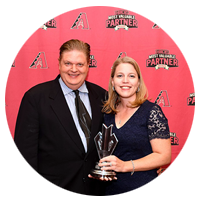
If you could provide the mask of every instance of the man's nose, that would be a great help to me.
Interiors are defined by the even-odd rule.
[[[78,71],[77,70],[76,64],[72,64],[71,70],[74,72]]]

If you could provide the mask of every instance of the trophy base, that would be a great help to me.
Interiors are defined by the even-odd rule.
[[[116,175],[117,174],[113,171],[109,171],[103,170],[102,171],[98,165],[98,164],[97,162],[94,170],[93,168],[90,172],[91,175],[96,179],[102,179],[108,177],[106,178],[110,178],[113,179]]]
[[[105,177],[109,178],[113,178],[112,179],[116,176],[116,173],[113,171],[108,171],[102,170],[104,171],[100,170],[95,169],[91,170],[90,174],[96,179],[107,178]]]

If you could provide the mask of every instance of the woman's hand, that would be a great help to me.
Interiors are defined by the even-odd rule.
[[[108,156],[103,158],[99,161],[99,165],[101,168],[101,170],[113,170],[117,172],[124,172],[125,168],[125,162],[116,157],[117,156],[112,155],[110,156]]]
[[[164,172],[166,168],[161,168],[163,167],[159,168],[157,171],[157,174],[160,175]]]

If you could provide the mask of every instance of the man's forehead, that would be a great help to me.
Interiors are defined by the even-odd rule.
[[[72,51],[67,51],[63,52],[63,56],[62,56],[65,61],[66,59],[69,60],[83,60],[81,61],[86,60],[86,56],[82,51],[74,50]]]

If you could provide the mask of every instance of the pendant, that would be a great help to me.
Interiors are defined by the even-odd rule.
[[[121,120],[120,119],[119,124],[121,124]]]

